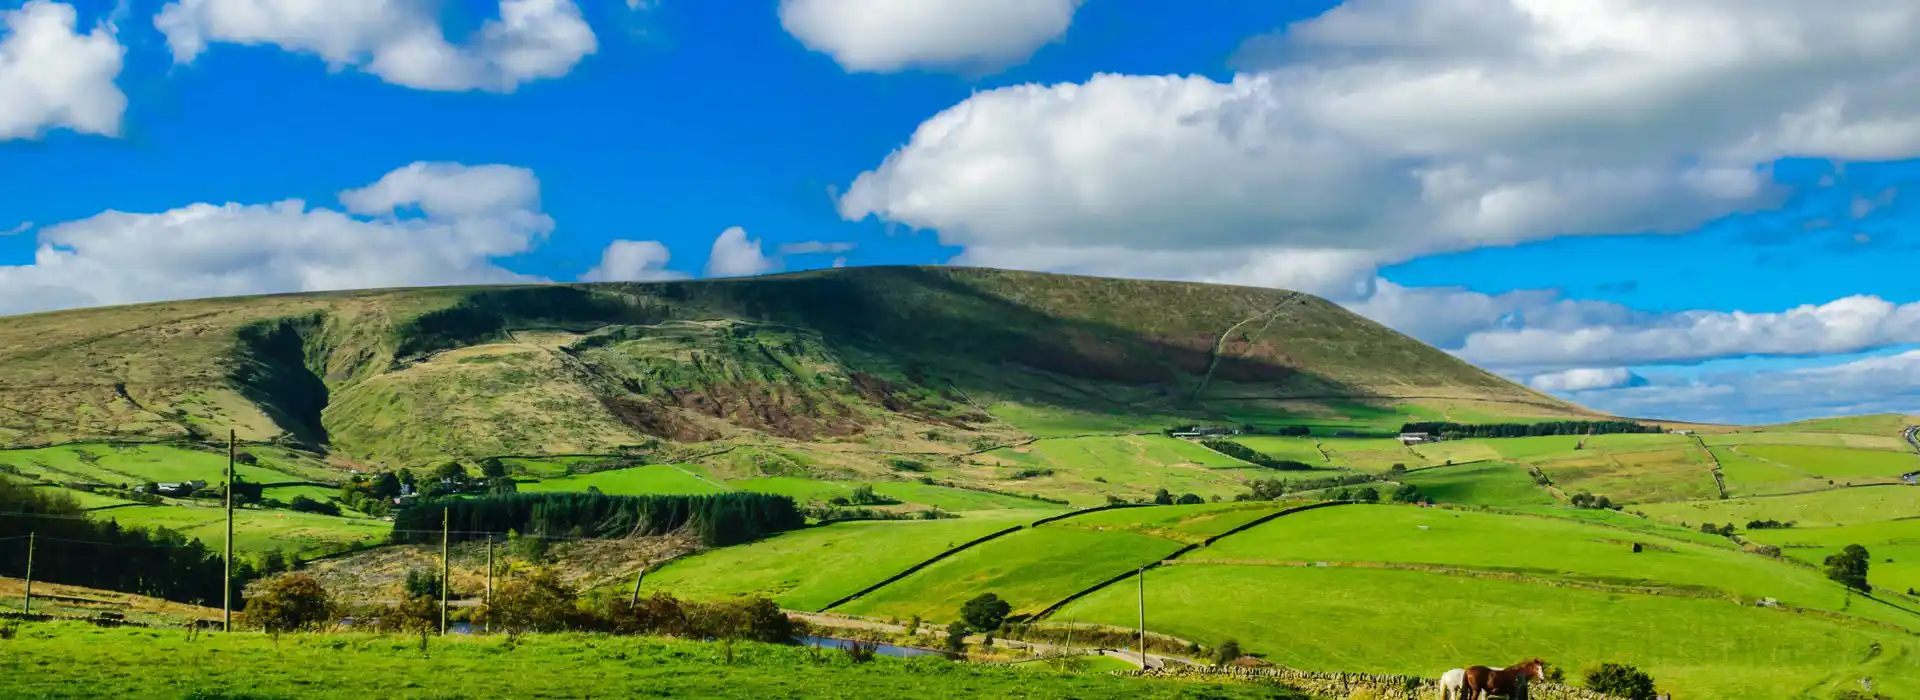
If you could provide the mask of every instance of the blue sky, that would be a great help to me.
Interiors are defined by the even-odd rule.
[[[1518,380],[1607,411],[1701,420],[1759,422],[1855,411],[1920,411],[1920,248],[1911,183],[1920,170],[1920,103],[1883,96],[1913,94],[1920,32],[1852,34],[1873,23],[1834,23],[1819,4],[1608,0],[1580,3],[1363,0],[1287,3],[1119,0],[538,0],[417,2],[0,0],[0,233],[0,313],[264,291],[520,280],[637,279],[758,273],[845,264],[948,263],[1275,286],[1314,292]],[[1913,21],[1895,0],[1871,0],[1860,12],[1886,12],[1885,27]]]

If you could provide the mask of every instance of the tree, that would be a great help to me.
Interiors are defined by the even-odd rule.
[[[313,499],[303,495],[295,496],[289,506],[290,510],[335,516],[339,516],[341,512],[337,504],[330,501],[324,502]]]
[[[1352,500],[1359,502],[1370,503],[1374,503],[1380,500],[1379,490],[1372,486],[1358,488],[1352,495]]]
[[[503,462],[496,457],[490,457],[481,461],[480,465],[482,476],[488,479],[497,479],[507,476],[507,470]]]
[[[1826,557],[1824,562],[1827,567],[1827,577],[1862,592],[1870,592],[1871,588],[1867,580],[1870,558],[1867,548],[1857,544],[1849,544],[1840,553]]]
[[[504,495],[517,493],[517,483],[513,478],[502,476],[492,478],[488,480],[488,484],[487,491],[489,495]]]
[[[457,462],[449,462],[440,466],[434,473],[434,478],[458,491],[464,489],[467,483],[469,476],[464,466]]]
[[[1392,500],[1401,503],[1414,503],[1422,500],[1422,495],[1418,487],[1412,484],[1402,484],[1392,492]]]
[[[417,491],[417,479],[413,472],[409,469],[402,468],[398,472],[397,476],[400,483],[409,491]]]
[[[496,591],[492,603],[483,607],[482,618],[486,623],[514,633],[532,631],[560,631],[575,627],[580,619],[576,591],[565,583],[551,570],[543,567],[526,576],[508,581]]]
[[[1161,488],[1156,491],[1153,498],[1153,503],[1157,505],[1170,505],[1174,504],[1174,498],[1167,489]]]
[[[987,632],[999,628],[1011,610],[1011,606],[993,593],[985,593],[969,601],[962,608],[962,617],[972,629],[983,632]]]
[[[970,630],[969,625],[964,622],[957,621],[950,624],[947,628],[946,647],[950,652],[959,653],[965,649],[965,638]]]
[[[1243,655],[1237,640],[1231,638],[1222,642],[1218,647],[1214,656],[1214,663],[1218,666],[1230,665]]]
[[[1390,475],[1397,477],[1404,474],[1407,470],[1405,464],[1401,463],[1394,463],[1389,470]]]
[[[1175,502],[1180,505],[1193,505],[1206,502],[1196,494],[1190,493],[1181,495]]]
[[[273,579],[260,594],[248,598],[240,619],[244,626],[262,629],[271,634],[314,628],[324,623],[330,618],[331,605],[327,591],[312,577],[302,574],[290,574]]]
[[[438,598],[441,592],[441,576],[436,572],[424,569],[416,569],[408,572],[404,584],[405,595],[409,599],[423,597],[429,597]]]
[[[374,478],[368,490],[371,495],[383,499],[391,499],[400,495],[402,483],[399,477],[391,472],[383,472]]]
[[[1597,668],[1589,670],[1585,675],[1585,686],[1590,690],[1622,697],[1628,700],[1651,700],[1655,697],[1654,682],[1650,675],[1631,665],[1610,663],[1603,663]]]

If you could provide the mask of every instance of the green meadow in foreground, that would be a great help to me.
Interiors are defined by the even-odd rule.
[[[989,590],[1012,605],[1015,614],[1031,614],[1113,576],[1161,559],[1183,546],[1169,539],[1120,531],[1101,532],[1045,525],[1011,534],[958,553],[835,610],[852,615],[905,618],[915,615],[938,620],[955,620],[964,602]]]
[[[0,640],[0,695],[57,698],[170,698],[193,697],[299,698],[607,697],[798,698],[957,697],[1072,698],[1303,698],[1277,686],[1205,685],[1124,678],[1095,672],[1072,674],[1049,670],[955,663],[936,658],[901,660],[882,658],[856,665],[838,651],[751,643],[730,644],[566,634],[429,639],[424,653],[418,638],[356,634],[293,634],[274,638],[255,633],[203,634],[190,642],[183,630],[101,629],[75,624],[28,624],[12,640]]]
[[[1822,697],[1870,676],[1876,690],[1898,698],[1920,693],[1920,643],[1907,633],[1868,624],[1852,624],[1708,599],[1633,595],[1492,579],[1364,568],[1181,564],[1148,571],[1145,584],[1147,626],[1158,632],[1212,644],[1231,638],[1278,664],[1310,670],[1415,674],[1431,677],[1465,664],[1499,665],[1533,655],[1562,666],[1571,674],[1606,661],[1630,663],[1650,672],[1662,687],[1684,698],[1768,698],[1808,691],[1806,697]],[[1129,627],[1137,623],[1136,587],[1111,586],[1068,606],[1052,618]],[[1231,591],[1232,604],[1222,604],[1222,591]]]

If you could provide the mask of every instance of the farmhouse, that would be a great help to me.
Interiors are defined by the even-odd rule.
[[[184,497],[189,496],[194,492],[207,487],[207,483],[203,480],[194,480],[183,482],[164,482],[155,484],[155,490],[158,494],[177,497]]]
[[[1902,481],[1909,485],[1920,485],[1920,472],[1909,472],[1901,476]]]
[[[1203,426],[1205,427],[1193,427],[1177,430],[1170,433],[1170,437],[1181,438],[1195,438],[1222,435],[1232,435],[1241,433],[1238,429],[1219,427]]]
[[[1438,437],[1429,433],[1419,432],[1401,433],[1398,438],[1402,443],[1406,445],[1436,442],[1441,441]]]

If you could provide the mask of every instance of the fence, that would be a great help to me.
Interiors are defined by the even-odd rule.
[[[1280,667],[1177,667],[1122,671],[1117,675],[1152,678],[1172,678],[1207,681],[1228,681],[1282,684],[1316,696],[1335,698],[1367,697],[1382,700],[1430,700],[1441,697],[1437,680],[1413,676],[1305,671]],[[1535,682],[1528,684],[1526,696],[1534,700],[1621,700],[1614,696],[1552,683]]]

